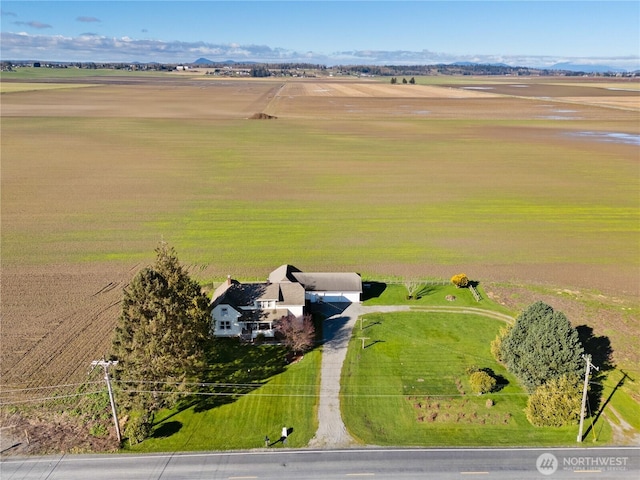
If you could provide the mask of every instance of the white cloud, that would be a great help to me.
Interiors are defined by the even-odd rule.
[[[10,60],[35,59],[59,61],[127,62],[131,61],[152,62],[190,62],[199,57],[205,57],[213,61],[238,60],[265,62],[304,62],[331,65],[343,64],[399,65],[451,63],[464,61],[485,64],[502,63],[513,66],[549,67],[557,63],[568,62],[575,64],[592,65],[598,64],[630,70],[640,69],[640,58],[636,55],[603,58],[597,57],[578,58],[574,57],[495,55],[454,55],[426,50],[417,51],[399,50],[390,51],[378,50],[362,50],[342,51],[326,54],[309,51],[300,52],[293,50],[262,45],[218,44],[195,42],[166,41],[149,39],[135,39],[127,36],[117,38],[86,34],[75,37],[55,35],[36,35],[21,33],[1,32],[1,38],[3,59]],[[44,24],[30,25],[36,28],[49,28]]]

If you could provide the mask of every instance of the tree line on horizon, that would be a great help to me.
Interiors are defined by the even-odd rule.
[[[363,64],[330,66],[319,64],[294,62],[284,63],[254,62],[239,62],[231,61],[203,63],[178,62],[174,63],[142,62],[97,62],[87,61],[83,62],[73,61],[3,60],[0,64],[1,71],[11,71],[13,67],[38,66],[48,68],[112,69],[117,70],[171,71],[180,66],[189,66],[193,68],[218,68],[231,66],[235,68],[256,72],[255,76],[264,77],[277,75],[284,71],[308,70],[332,72],[337,75],[396,76],[474,75],[497,76],[509,75],[514,76],[600,76],[607,77],[621,75],[614,72],[590,72],[501,65],[479,64],[443,64],[413,65],[369,65]],[[639,71],[623,74],[627,77],[634,77],[640,75]]]

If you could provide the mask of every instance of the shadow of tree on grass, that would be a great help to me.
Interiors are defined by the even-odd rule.
[[[592,429],[594,424],[598,421],[605,408],[615,393],[625,382],[627,376],[623,371],[623,376],[614,388],[606,400],[603,401],[602,394],[604,387],[603,383],[607,375],[607,373],[615,368],[612,358],[613,351],[609,338],[605,336],[595,336],[592,327],[585,325],[581,325],[576,328],[581,342],[584,348],[586,354],[591,356],[591,362],[594,366],[599,368],[599,370],[591,370],[590,374],[591,376],[589,384],[590,389],[588,395],[588,407],[591,414],[592,420],[583,437],[586,438],[588,434]]]
[[[265,384],[269,378],[285,371],[287,364],[287,351],[283,346],[266,344],[258,345],[244,343],[238,339],[215,339],[207,355],[207,362],[208,366],[203,375],[198,397],[187,400],[189,404],[187,408],[193,406],[196,412],[202,412],[232,402]]]
[[[153,431],[150,438],[164,438],[169,437],[174,434],[178,432],[183,426],[182,422],[176,421],[165,422],[158,425]]]
[[[372,281],[363,283],[362,302],[367,300],[380,297],[387,287],[387,283]]]

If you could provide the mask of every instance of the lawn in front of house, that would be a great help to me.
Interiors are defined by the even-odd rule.
[[[528,396],[512,374],[494,360],[490,352],[490,346],[503,322],[475,315],[419,312],[415,311],[366,315],[361,329],[357,326],[353,333],[342,374],[341,402],[344,422],[352,436],[364,444],[423,446],[532,446],[574,445],[578,425],[560,428],[535,428],[527,421],[524,412]],[[467,369],[473,366],[492,369],[506,384],[497,392],[479,396],[472,392],[468,380]],[[599,436],[600,445],[611,439],[611,430],[606,422],[599,420],[593,429]],[[365,349],[361,347],[364,336]]]
[[[276,370],[281,372],[260,381],[248,371],[260,369],[269,362],[268,356],[282,354],[282,347],[244,345],[246,355],[238,355],[229,362],[219,364],[214,367],[221,379],[226,378],[227,382],[219,381],[220,386],[212,390],[220,395],[200,396],[197,403],[183,410],[162,411],[156,417],[156,424],[150,438],[139,444],[131,446],[125,440],[125,448],[130,451],[144,452],[248,449],[265,447],[265,436],[269,436],[271,448],[279,448],[283,446],[281,442],[275,443],[280,438],[283,425],[292,430],[287,441],[287,447],[297,448],[306,446],[317,430],[317,402],[319,390],[320,350],[315,350],[307,353],[301,360]]]

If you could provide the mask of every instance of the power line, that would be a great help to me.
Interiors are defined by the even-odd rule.
[[[9,401],[5,401],[2,399],[0,399],[0,406],[10,405],[14,405],[26,403],[31,403],[44,402],[48,401],[81,396],[103,393],[103,390],[99,390],[101,391],[86,392],[74,394],[53,396],[49,397],[44,397],[40,398],[23,400]]]
[[[240,392],[210,392],[186,391],[140,390],[136,389],[134,390],[123,390],[122,393],[144,393],[166,395],[182,395],[205,396],[245,396],[250,395],[260,397],[304,397],[315,398],[323,396],[322,394],[308,393],[260,393],[250,392],[246,393]],[[473,397],[465,394],[433,394],[421,392],[411,394],[405,393],[381,394],[340,394],[344,398],[357,398],[412,397],[416,396],[441,398],[460,397]],[[491,396],[529,396],[528,393],[523,392],[521,393],[492,393]]]
[[[0,395],[5,394],[9,394],[19,392],[38,390],[53,389],[57,388],[70,387],[81,386],[101,383],[101,381],[90,381],[90,382],[67,384],[64,384],[49,386],[32,387],[19,389],[3,390],[3,386],[0,386]]]

